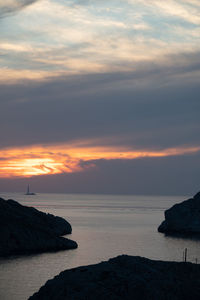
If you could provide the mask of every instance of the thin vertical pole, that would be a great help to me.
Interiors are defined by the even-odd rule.
[[[183,261],[187,262],[187,248],[185,248],[185,260]]]

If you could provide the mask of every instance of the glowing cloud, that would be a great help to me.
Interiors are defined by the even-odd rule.
[[[5,18],[1,20],[2,35],[0,49],[1,53],[0,68],[1,74],[0,83],[19,81],[23,79],[36,80],[46,79],[60,75],[96,73],[116,71],[130,71],[135,69],[135,63],[140,62],[162,60],[165,56],[177,53],[188,52],[199,51],[199,29],[200,19],[198,2],[194,0],[186,1],[169,0],[165,1],[152,0],[146,1],[142,0],[90,1],[65,1],[45,0],[41,1],[31,0],[0,0],[0,16],[6,16],[23,8],[28,7],[12,18]]]
[[[0,165],[0,178],[23,177],[29,177],[33,176],[66,173],[81,172],[88,168],[95,167],[95,160],[104,159],[108,160],[117,159],[134,159],[148,157],[162,157],[194,153],[200,151],[200,147],[182,148],[171,148],[159,151],[150,151],[146,150],[136,151],[124,148],[104,147],[83,147],[80,145],[69,145],[65,144],[63,145],[41,146],[34,146],[23,148],[7,149],[1,150]]]
[[[38,0],[9,0],[3,1],[5,0],[0,0],[0,17],[4,17],[8,15],[22,9],[23,8],[32,4]]]

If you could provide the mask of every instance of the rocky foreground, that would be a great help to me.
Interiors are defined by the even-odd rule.
[[[53,279],[48,281],[39,291],[29,298],[29,300],[88,300],[100,300],[104,299],[115,300],[121,299],[126,300],[187,300],[195,300],[200,299],[200,265],[190,263],[186,263],[155,261],[140,257],[123,255],[95,265],[80,267],[62,272]]]
[[[24,206],[13,200],[5,200],[0,197],[0,256],[16,255],[21,254],[27,254],[37,252],[54,251],[77,248],[77,243],[71,240],[61,237],[63,235],[71,233],[72,229],[70,224],[62,218],[41,212],[34,208]]]
[[[177,204],[176,204],[169,209],[165,211],[165,219],[158,228],[158,231],[163,233],[172,234],[180,234],[189,236],[190,235],[196,234],[200,234],[200,192],[193,197],[181,203]]]

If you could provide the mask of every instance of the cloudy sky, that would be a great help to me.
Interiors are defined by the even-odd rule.
[[[200,22],[200,2],[196,0],[106,0],[0,0],[0,167],[0,191],[23,191],[29,182],[37,192],[101,193],[126,194],[187,194],[191,195],[200,190]]]

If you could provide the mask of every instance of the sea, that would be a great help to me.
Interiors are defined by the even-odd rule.
[[[168,237],[156,230],[164,218],[164,211],[173,205],[189,198],[187,195],[179,196],[158,196],[118,195],[97,195],[75,194],[38,194],[34,196],[28,196],[18,193],[0,193],[0,197],[7,199],[13,199],[27,206],[32,206],[44,212],[47,212],[64,218],[70,222],[72,226],[72,234],[65,236],[78,242],[78,248],[74,250],[61,251],[54,253],[47,253],[22,256],[17,256],[4,259],[0,258],[0,300],[25,300],[40,288],[48,280],[60,273],[61,271],[83,265],[95,264],[123,254],[146,257],[150,259],[172,261],[182,261],[184,248],[188,248],[188,261],[193,262],[200,262],[200,241],[191,239],[176,238]]]

